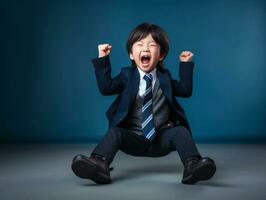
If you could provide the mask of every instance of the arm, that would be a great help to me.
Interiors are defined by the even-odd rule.
[[[111,76],[111,66],[109,57],[108,55],[103,57],[93,59],[92,62],[93,64],[95,69],[95,73],[99,90],[103,95],[112,95],[121,93],[123,91],[125,84],[125,77],[123,74],[123,70],[121,70],[120,74],[116,76],[113,79]]]
[[[178,81],[173,79],[171,79],[172,89],[173,87],[173,92],[174,96],[181,97],[189,97],[192,95],[193,85],[193,74],[194,64],[192,61],[193,53],[189,51],[183,51],[179,56],[180,61],[179,72],[179,79]]]
[[[174,96],[179,97],[189,97],[192,95],[193,85],[193,73],[194,63],[192,62],[180,62],[179,76],[179,80],[178,81],[173,79],[171,79],[172,89],[173,87],[173,92]]]

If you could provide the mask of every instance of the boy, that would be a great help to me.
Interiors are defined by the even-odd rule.
[[[73,158],[72,165],[72,170],[78,177],[83,178],[90,179],[98,184],[102,184],[111,183],[110,171],[109,166],[118,150],[120,150],[129,155],[154,157],[165,156],[176,149],[184,166],[182,184],[193,184],[199,181],[211,179],[217,169],[213,160],[207,157],[201,157],[193,140],[189,124],[186,118],[185,113],[175,97],[190,97],[192,93],[192,79],[194,63],[192,61],[193,52],[184,51],[179,55],[180,62],[179,81],[172,79],[170,72],[163,65],[163,60],[167,55],[169,48],[169,42],[166,34],[158,25],[144,23],[137,26],[130,34],[127,43],[127,50],[133,66],[122,68],[120,74],[111,79],[111,66],[109,57],[112,47],[108,44],[102,44],[98,46],[99,57],[92,60],[94,65],[97,82],[100,92],[104,95],[110,95],[119,94],[106,113],[109,120],[109,129],[101,141],[92,152],[90,157],[83,155],[78,155]]]

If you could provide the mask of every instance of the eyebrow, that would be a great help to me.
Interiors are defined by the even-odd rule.
[[[153,41],[148,42],[150,43],[157,43],[157,42],[153,40]],[[139,42],[143,43],[143,38],[142,40],[137,41],[135,42]]]

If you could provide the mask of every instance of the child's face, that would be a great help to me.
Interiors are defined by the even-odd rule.
[[[135,42],[132,47],[132,49],[130,55],[130,59],[135,61],[136,65],[143,71],[148,73],[149,72],[153,70],[156,67],[157,63],[163,59],[163,55],[160,55],[160,46],[157,42],[156,44],[155,40],[152,38],[151,33],[144,38],[140,40]]]

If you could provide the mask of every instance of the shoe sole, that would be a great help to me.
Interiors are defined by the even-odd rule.
[[[87,160],[86,161],[82,160],[77,160],[72,162],[72,171],[79,177],[85,179],[90,179],[96,183],[99,184],[107,184],[111,183],[111,179],[110,176],[108,176],[100,172],[99,171],[98,166],[93,163]]]
[[[211,178],[215,173],[216,171],[216,167],[214,163],[212,162],[207,162],[209,163],[204,163],[200,166],[194,170],[194,171],[191,175],[187,177],[182,180],[182,183],[187,184],[193,184],[199,181],[207,180]]]

